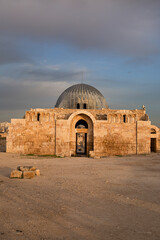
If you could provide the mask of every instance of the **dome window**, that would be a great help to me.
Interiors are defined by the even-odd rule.
[[[80,109],[80,105],[81,104],[77,103],[77,109]]]

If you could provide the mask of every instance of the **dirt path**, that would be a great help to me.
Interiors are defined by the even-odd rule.
[[[15,240],[43,240],[98,240],[160,240],[160,154],[154,154],[146,156],[111,157],[99,159],[83,158],[52,158],[30,157],[4,153],[0,153],[0,240]],[[41,170],[41,176],[33,179],[9,179],[9,175],[11,170],[16,168],[19,165],[35,165]]]

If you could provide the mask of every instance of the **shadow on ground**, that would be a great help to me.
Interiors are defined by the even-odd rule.
[[[0,169],[0,175],[8,178],[9,177],[12,170],[15,170],[12,168],[7,167],[3,167],[1,168]]]

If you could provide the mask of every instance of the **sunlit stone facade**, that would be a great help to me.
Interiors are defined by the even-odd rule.
[[[78,155],[83,156],[99,157],[113,155],[142,154],[148,154],[152,151],[155,152],[160,150],[159,141],[159,128],[152,126],[144,106],[142,109],[130,110],[117,110],[109,109],[106,101],[101,93],[91,86],[84,84],[79,84],[71,87],[63,92],[57,101],[55,109],[32,109],[26,112],[24,119],[12,119],[9,129],[9,133],[7,139],[7,152],[27,154],[51,155],[64,156],[74,156]]]

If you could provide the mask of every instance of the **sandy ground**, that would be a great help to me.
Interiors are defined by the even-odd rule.
[[[0,153],[0,239],[15,240],[40,240],[44,239],[49,240],[92,240],[97,239],[104,240],[160,240],[160,154],[119,157],[111,157],[99,159],[85,158],[48,158],[23,156],[12,154]],[[41,170],[41,176],[30,179],[9,179],[9,175],[12,169],[15,169],[19,165],[35,165]]]

